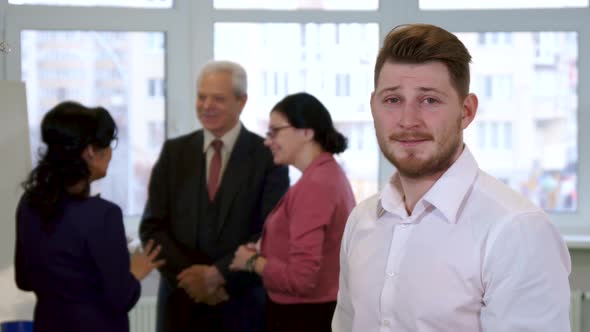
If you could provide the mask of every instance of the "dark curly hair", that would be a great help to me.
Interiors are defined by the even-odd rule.
[[[61,216],[61,201],[67,193],[66,189],[84,180],[88,180],[90,175],[88,165],[82,157],[82,153],[86,147],[107,148],[117,137],[117,128],[113,119],[107,110],[101,107],[90,108],[73,101],[66,101],[57,105],[45,114],[41,124],[41,137],[46,146],[39,154],[39,162],[22,184],[28,203],[40,213],[42,220],[52,220]],[[87,197],[89,193],[89,183],[86,183],[85,189],[80,193],[73,196]]]
[[[329,112],[325,106],[314,96],[304,92],[289,95],[284,98],[275,105],[270,113],[277,112],[285,116],[291,126],[295,128],[308,128],[314,130],[314,140],[326,151],[335,154],[345,151],[347,147],[347,138],[335,129]]]

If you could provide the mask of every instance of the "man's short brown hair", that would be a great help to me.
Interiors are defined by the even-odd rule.
[[[469,64],[471,61],[471,56],[463,43],[453,34],[437,26],[425,24],[411,24],[399,26],[390,31],[385,38],[383,45],[379,52],[376,62],[374,76],[374,84],[376,85],[382,68],[385,62],[389,62],[409,64],[420,64],[435,61],[442,62],[447,68],[450,74],[451,82],[460,96],[464,97],[469,94],[470,73]]]

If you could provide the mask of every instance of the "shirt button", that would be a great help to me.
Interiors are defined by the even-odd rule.
[[[383,322],[382,322],[384,326],[390,326],[390,321],[386,319],[387,320],[383,320]]]
[[[390,271],[386,274],[388,274],[388,276],[393,277],[397,274],[396,273],[392,271]]]

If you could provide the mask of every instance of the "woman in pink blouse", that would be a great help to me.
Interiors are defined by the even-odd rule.
[[[336,303],[338,289],[339,253],[341,239],[347,218],[355,203],[351,188],[344,172],[332,155],[343,152],[347,146],[346,138],[334,128],[330,113],[319,100],[307,93],[298,93],[286,97],[277,104],[270,113],[269,130],[264,144],[271,149],[276,164],[292,165],[302,172],[301,178],[288,191],[268,217],[258,246],[252,243],[240,247],[236,253],[230,269],[254,272],[261,276],[268,294],[267,307],[267,332],[282,331],[330,331],[330,324]]]

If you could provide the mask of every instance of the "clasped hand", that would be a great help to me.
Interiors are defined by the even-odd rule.
[[[256,254],[256,243],[247,243],[249,244],[239,246],[234,255],[233,262],[229,265],[229,269],[233,271],[245,271],[247,262],[252,256]]]
[[[229,299],[229,297],[223,286],[226,281],[215,266],[201,265],[193,265],[180,272],[177,277],[178,281],[178,286],[184,289],[191,298],[196,302],[202,302],[211,305],[216,305]]]

